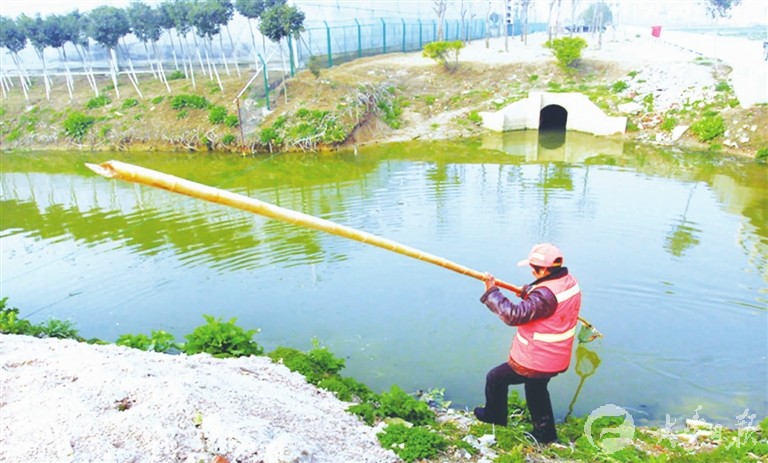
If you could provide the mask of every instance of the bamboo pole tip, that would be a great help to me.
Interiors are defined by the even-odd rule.
[[[85,165],[91,170],[97,174],[107,178],[111,178],[115,177],[116,173],[107,163],[99,164],[86,163]]]

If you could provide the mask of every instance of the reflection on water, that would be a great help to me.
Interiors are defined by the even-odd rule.
[[[538,139],[539,146],[543,149],[551,151],[557,150],[565,144],[567,132],[564,130],[547,130],[549,131],[539,130]],[[562,156],[565,156],[564,152]]]
[[[624,147],[624,142],[619,139],[592,136],[581,132],[552,130],[546,131],[527,130],[506,132],[500,135],[496,134],[488,134],[483,137],[483,148],[501,151],[516,156],[523,156],[526,162],[540,161],[578,163],[601,156],[608,156],[619,157],[623,155]]]
[[[96,177],[83,164],[115,158],[233,191],[382,236],[514,282],[526,283],[531,275],[514,265],[535,241],[557,241],[584,291],[584,314],[606,337],[577,350],[573,369],[550,384],[557,414],[583,414],[608,402],[641,411],[645,420],[663,423],[665,415],[680,416],[702,404],[702,416],[726,421],[747,408],[763,417],[768,409],[768,318],[766,282],[768,278],[768,185],[765,165],[659,150],[567,131],[563,142],[528,131],[468,140],[386,145],[360,149],[358,153],[332,153],[255,158],[145,154],[3,154],[0,179],[1,294],[35,322],[52,317],[74,321],[84,336],[114,340],[121,334],[165,329],[180,338],[204,322],[202,313],[236,319],[242,327],[263,329],[257,340],[269,350],[281,344],[308,349],[314,336],[348,361],[345,372],[382,391],[394,383],[411,390],[442,386],[459,407],[481,403],[484,371],[503,360],[513,333],[477,303],[482,283],[437,267],[348,240],[166,192]]]

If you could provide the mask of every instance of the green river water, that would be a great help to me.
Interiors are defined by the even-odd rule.
[[[54,318],[73,321],[82,336],[114,341],[120,334],[167,330],[181,340],[209,314],[262,330],[255,338],[268,352],[280,344],[307,350],[315,338],[347,361],[343,375],[353,376],[380,392],[396,383],[408,391],[441,387],[458,408],[482,403],[485,372],[505,360],[514,329],[503,324],[478,301],[484,288],[481,281],[368,245],[159,190],[95,176],[83,163],[118,159],[229,190],[376,234],[518,284],[530,282],[530,271],[514,266],[537,241],[558,243],[583,292],[582,315],[604,333],[604,339],[582,346],[572,368],[549,383],[556,415],[585,414],[608,402],[628,409],[636,422],[658,424],[695,415],[730,426],[747,409],[760,419],[768,413],[768,167],[751,161],[632,145],[575,133],[538,140],[536,132],[518,132],[476,139],[379,145],[349,152],[248,157],[203,154],[37,153],[0,155],[0,199],[1,297],[35,323]]]

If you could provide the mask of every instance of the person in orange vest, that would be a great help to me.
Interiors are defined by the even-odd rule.
[[[484,280],[486,290],[480,300],[505,323],[518,328],[513,340],[507,361],[489,371],[486,377],[485,394],[485,407],[474,408],[474,414],[480,421],[506,426],[508,418],[507,400],[509,385],[524,384],[525,396],[533,427],[532,435],[541,444],[554,442],[557,438],[551,401],[547,387],[551,378],[567,370],[571,359],[572,349],[581,303],[581,295],[578,283],[563,265],[563,256],[561,250],[551,243],[535,244],[526,260],[519,261],[518,266],[530,265],[535,281],[523,286],[520,296],[522,300],[517,304],[506,298],[495,284],[495,278],[486,272]]]

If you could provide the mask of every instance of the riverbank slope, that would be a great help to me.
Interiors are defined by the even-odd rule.
[[[749,73],[739,63],[753,61],[718,59],[724,46],[696,50],[684,45],[692,38],[661,40],[650,36],[650,31],[629,28],[598,35],[583,34],[588,44],[576,69],[569,74],[558,68],[550,50],[543,46],[547,34],[532,34],[524,44],[518,39],[498,38],[468,43],[459,55],[459,68],[453,73],[418,53],[393,53],[354,60],[337,66],[300,71],[284,85],[273,83],[268,111],[259,76],[240,100],[240,128],[232,124],[238,110],[235,98],[258,70],[220,72],[221,84],[211,76],[198,75],[194,82],[178,71],[167,86],[145,74],[135,87],[124,74],[116,92],[108,76],[100,77],[98,99],[84,80],[76,82],[74,98],[70,100],[62,77],[54,77],[50,101],[46,97],[42,82],[34,80],[28,102],[17,85],[3,101],[0,125],[0,147],[4,150],[170,150],[254,152],[333,149],[339,147],[417,139],[442,139],[474,136],[484,132],[478,121],[478,112],[494,111],[535,91],[575,91],[587,94],[606,114],[628,116],[626,139],[755,157],[762,148],[768,150],[768,104],[756,103],[761,97],[733,80]],[[708,117],[722,118],[722,129],[711,139],[702,139],[690,126]],[[188,100],[180,106],[177,97],[192,95],[205,98],[208,107],[198,110]],[[727,46],[752,45],[745,38]],[[270,70],[273,80],[280,71]],[[699,42],[710,44],[710,37]]]

